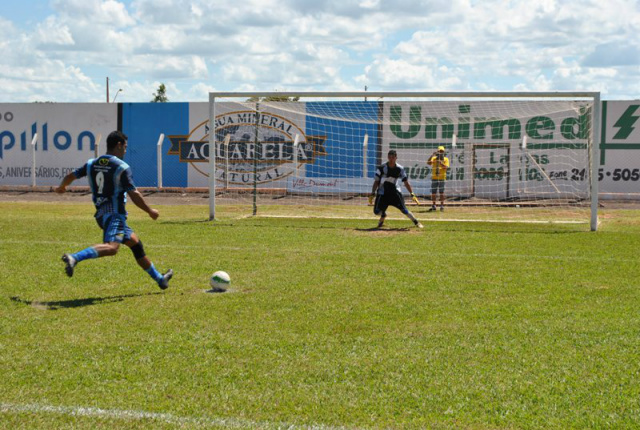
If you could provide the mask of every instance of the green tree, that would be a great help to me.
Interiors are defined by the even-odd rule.
[[[166,87],[164,83],[161,83],[158,88],[156,92],[152,95],[155,97],[151,100],[151,102],[156,103],[164,103],[169,101],[166,94]]]

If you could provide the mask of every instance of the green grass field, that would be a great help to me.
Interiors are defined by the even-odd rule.
[[[205,206],[160,206],[161,218],[155,223],[131,205],[130,223],[144,242],[146,251],[160,270],[172,267],[176,274],[169,289],[162,293],[136,264],[127,248],[114,257],[82,262],[71,280],[64,275],[61,253],[75,251],[102,240],[89,204],[0,203],[0,429],[276,429],[625,429],[640,428],[640,212],[608,210],[598,233],[589,232],[587,224],[575,225],[426,222],[424,231],[411,228],[408,220],[391,221],[386,231],[371,231],[377,220],[239,218],[221,209],[219,220],[209,224]],[[232,289],[225,294],[207,294],[209,275],[220,268],[232,276]]]

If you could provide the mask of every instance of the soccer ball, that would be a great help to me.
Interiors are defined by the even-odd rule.
[[[230,284],[230,276],[226,272],[222,271],[217,271],[210,277],[210,284],[213,289],[224,290],[228,288]]]

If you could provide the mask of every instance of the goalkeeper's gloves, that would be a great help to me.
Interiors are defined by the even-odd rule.
[[[416,205],[420,205],[420,203],[418,199],[414,193],[411,193],[412,200],[414,201]]]
[[[375,196],[376,195],[372,194],[368,197],[368,201],[369,205],[372,205],[374,200]]]

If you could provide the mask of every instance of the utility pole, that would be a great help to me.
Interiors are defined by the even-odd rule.
[[[106,80],[106,101],[108,104],[110,100],[109,95],[109,77],[107,77]]]

